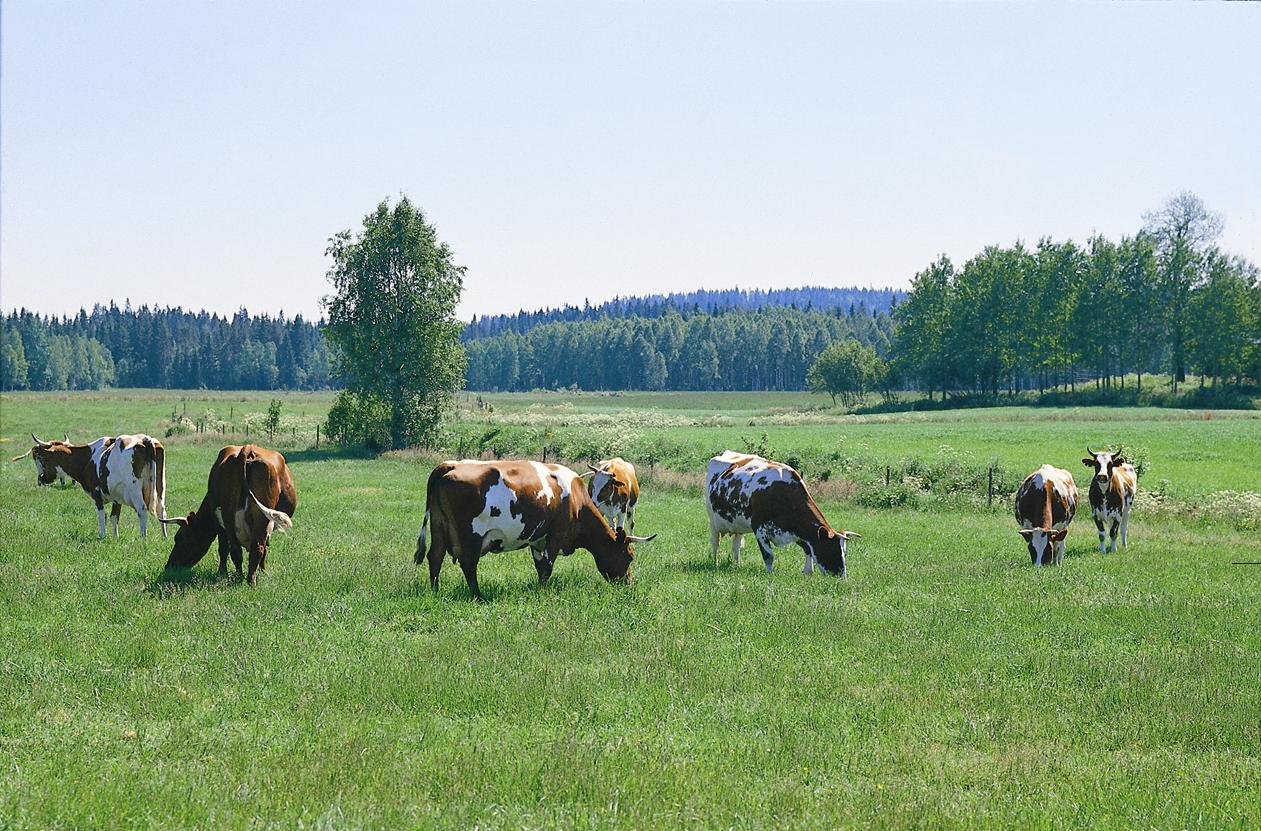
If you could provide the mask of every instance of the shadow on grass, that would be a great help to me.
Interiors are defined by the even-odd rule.
[[[721,558],[716,567],[711,559],[685,561],[680,564],[672,564],[670,566],[686,573],[697,574],[738,573],[749,565],[747,562],[737,565],[729,558]],[[760,571],[766,571],[758,556],[758,567]]]
[[[287,463],[299,463],[338,460],[368,460],[376,458],[377,454],[362,446],[346,447],[331,445],[318,449],[312,448],[290,451],[283,451]]]
[[[158,597],[168,597],[195,590],[210,589],[234,585],[246,585],[245,579],[231,570],[225,575],[221,575],[217,570],[199,571],[194,567],[171,567],[162,569],[149,583],[146,589],[148,594]]]

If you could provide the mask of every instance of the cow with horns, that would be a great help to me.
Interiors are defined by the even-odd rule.
[[[13,462],[31,455],[36,465],[38,485],[47,485],[63,475],[76,482],[93,498],[98,514],[100,539],[106,536],[105,503],[112,503],[111,517],[114,537],[118,537],[118,520],[123,506],[131,507],[138,514],[141,538],[147,534],[147,513],[152,513],[160,520],[165,518],[165,477],[164,448],[158,440],[144,434],[103,437],[87,445],[72,445],[66,435],[64,441],[42,441],[32,434],[34,445],[28,453],[15,457]]]
[[[546,583],[559,556],[572,554],[578,547],[590,551],[601,574],[607,579],[629,581],[633,553],[630,542],[647,542],[655,538],[630,536],[625,529],[612,530],[594,504],[578,474],[565,466],[531,461],[493,461],[467,460],[441,462],[428,477],[425,514],[414,557],[417,566],[427,558],[431,585],[436,590],[443,559],[448,554],[460,565],[472,595],[481,600],[477,579],[477,562],[487,553],[530,548],[540,584]]]
[[[276,451],[252,445],[223,447],[213,465],[208,478],[207,491],[199,507],[186,516],[165,521],[178,526],[174,545],[165,568],[194,566],[206,553],[211,542],[217,539],[219,544],[219,574],[226,577],[228,556],[232,558],[238,577],[242,574],[242,548],[249,552],[248,584],[256,585],[258,570],[265,570],[270,535],[274,529],[287,530],[292,528],[292,516],[296,507],[296,490],[284,456]]]
[[[1135,468],[1122,456],[1109,451],[1097,452],[1087,447],[1087,457],[1082,459],[1083,465],[1094,470],[1089,491],[1089,498],[1093,516],[1098,532],[1101,553],[1115,552],[1119,534],[1121,547],[1128,550],[1128,525],[1131,509],[1137,492],[1137,477]],[[1110,544],[1105,544],[1105,539],[1110,535]]]
[[[591,472],[583,476],[588,479],[588,490],[597,508],[612,528],[626,528],[633,534],[635,509],[640,494],[635,467],[620,457],[601,461],[596,465],[587,464]]]
[[[810,574],[816,564],[822,572],[838,576],[846,575],[847,540],[862,535],[851,531],[833,531],[813,500],[800,474],[790,466],[754,455],[726,451],[709,461],[705,497],[710,527],[712,555],[717,566],[720,537],[732,535],[732,560],[738,566],[742,534],[754,533],[768,572],[772,571],[774,557],[773,546],[795,543],[805,551],[804,573]]]
[[[1036,566],[1062,563],[1065,547],[1065,538],[1077,507],[1078,491],[1072,476],[1068,471],[1045,464],[1026,477],[1015,496],[1015,516],[1022,529],[1018,531],[1026,540],[1032,563]]]

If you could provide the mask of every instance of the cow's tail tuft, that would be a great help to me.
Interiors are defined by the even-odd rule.
[[[428,530],[430,518],[430,513],[428,509],[425,512],[420,532],[418,538],[416,551],[414,560],[417,565],[423,562],[427,554],[428,540]]]

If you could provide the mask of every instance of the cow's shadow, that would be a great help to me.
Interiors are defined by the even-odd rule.
[[[215,590],[238,585],[247,586],[246,577],[237,575],[233,569],[221,576],[217,569],[199,569],[195,566],[164,568],[148,581],[146,592],[152,596],[162,598],[197,590]]]

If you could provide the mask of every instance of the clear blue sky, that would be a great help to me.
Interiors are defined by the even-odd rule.
[[[1227,219],[1223,246],[1261,262],[1261,8],[1256,4],[485,4],[200,2],[80,3],[4,0],[0,88],[0,305],[63,313],[111,299],[197,308],[316,314],[327,288],[324,248],[330,234],[356,225],[379,200],[405,192],[422,206],[468,271],[461,316],[701,287],[770,287],[802,284],[900,286],[941,251],[961,262],[988,243],[1129,233],[1172,192],[1190,188]]]

